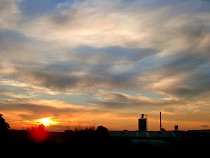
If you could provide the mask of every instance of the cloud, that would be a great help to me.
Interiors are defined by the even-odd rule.
[[[201,125],[201,127],[205,128],[209,128],[209,126],[207,125]]]
[[[138,6],[127,9],[126,6],[117,8],[113,7],[113,2],[108,5],[100,5],[100,3],[87,3],[83,3],[71,6],[63,11],[62,9],[57,10],[53,15],[42,16],[34,21],[29,23],[23,23],[24,30],[19,30],[29,37],[36,38],[40,40],[53,42],[63,46],[86,45],[97,47],[105,47],[108,45],[129,46],[130,45],[139,46],[140,43],[143,48],[147,37],[156,32],[151,32],[153,28],[156,28],[157,23],[157,15],[161,16],[163,13],[158,14],[159,10],[152,13],[146,11],[145,12],[138,11]],[[149,18],[156,21],[151,24],[154,26],[151,26],[150,21],[146,21],[146,17],[151,17]],[[45,32],[49,36],[42,36]],[[161,8],[159,12],[163,12]]]
[[[191,49],[191,50],[184,52],[180,52],[175,54],[169,55],[164,56],[162,62],[163,60],[163,62],[157,65],[156,69],[154,69],[154,77],[156,74],[156,80],[158,81],[154,81],[153,89],[158,89],[158,91],[161,91],[166,94],[170,94],[178,97],[185,98],[200,98],[202,95],[204,99],[209,94],[208,89],[209,76],[209,72],[207,70],[209,66],[209,56],[205,49],[199,51],[195,50]]]
[[[19,7],[20,0],[1,0],[0,5],[0,29],[10,29],[8,30],[16,28],[16,24],[19,22],[20,18],[20,11],[18,5]]]
[[[131,3],[127,6],[123,5],[123,1],[113,2],[108,3],[95,1],[87,1],[83,3],[74,3],[70,5],[67,3],[50,15],[46,15],[40,16],[33,21],[28,22],[23,22],[20,26],[19,31],[23,33],[26,36],[44,41],[52,42],[57,45],[68,47],[72,46],[85,45],[96,47],[116,46],[127,47],[136,47],[158,49],[162,49],[167,46],[173,46],[171,44],[182,43],[187,33],[178,31],[187,28],[192,28],[192,30],[204,25],[208,24],[208,12],[191,12],[193,11],[185,8],[191,2],[187,2],[184,6],[178,3],[174,5],[170,4],[157,8],[143,8],[147,4],[135,2]],[[197,8],[201,8],[205,7],[205,3],[204,3]],[[180,11],[176,11],[178,7]],[[47,36],[43,36],[43,34],[47,34]],[[180,39],[180,35],[182,35]]]
[[[104,122],[105,121],[106,122],[108,114],[113,116],[113,118],[116,117],[113,113],[111,114],[110,110],[106,109],[102,109],[91,106],[86,106],[71,104],[56,100],[36,100],[36,102],[32,101],[24,102],[12,102],[14,103],[8,102],[2,102],[1,100],[1,104],[0,109],[3,114],[6,114],[8,123],[9,123],[12,129],[28,128],[32,126],[32,125],[36,123],[35,120],[47,117],[50,117],[55,121],[59,123],[59,129],[55,129],[54,127],[49,127],[49,129],[53,128],[53,132],[55,130],[62,131],[69,127],[73,128],[71,127],[82,126],[80,127],[94,126],[100,124],[100,121]],[[96,119],[96,114],[98,115],[97,117],[99,120]]]
[[[137,65],[143,65],[146,63],[145,59],[156,53],[152,50],[146,49],[137,49],[139,48],[127,49],[118,47],[102,48],[81,47],[73,51],[73,53],[66,55],[66,61],[60,61],[45,63],[39,63],[39,65],[35,62],[30,62],[30,66],[27,65],[28,61],[23,65],[18,64],[14,66],[14,70],[13,74],[21,80],[27,82],[28,85],[43,86],[53,91],[74,91],[74,89],[88,89],[91,87],[99,88],[98,87],[106,88],[117,87],[135,87],[135,83],[138,79],[139,74],[143,74],[147,69],[143,67],[136,70]]]
[[[175,108],[173,107],[182,106],[186,104],[187,103],[183,100],[181,100],[170,98],[152,98],[139,95],[131,95],[127,94],[110,92],[105,92],[107,93],[102,93],[99,95],[100,97],[92,99],[91,102],[97,105],[101,105],[108,108],[115,109],[123,109],[127,110],[131,112],[131,111],[135,112],[137,108],[138,109],[142,109],[142,108],[146,109],[150,109],[151,107],[154,109],[159,109],[163,107],[169,110]]]
[[[187,7],[188,1],[184,3],[177,2],[172,4],[168,3],[162,3],[158,6],[159,2],[155,5],[151,5],[151,1],[145,2],[132,1],[126,6],[123,1],[111,2],[87,1],[82,3],[63,3],[47,9],[56,9],[51,14],[47,14],[39,15],[31,21],[28,19],[20,24],[14,31],[2,32],[3,37],[7,37],[8,41],[1,37],[3,51],[2,55],[9,60],[12,60],[16,71],[16,75],[27,82],[39,86],[43,86],[56,91],[64,91],[75,88],[77,89],[95,87],[105,88],[106,86],[119,88],[120,87],[135,88],[140,86],[169,95],[182,96],[194,96],[202,92],[205,88],[200,88],[207,83],[205,82],[198,84],[200,87],[192,87],[191,83],[195,86],[196,79],[202,80],[200,76],[205,77],[208,82],[208,75],[205,70],[208,68],[209,32],[210,27],[208,18],[209,14],[206,9],[200,10],[202,8],[206,8],[206,2],[199,3],[198,7],[196,0],[191,4],[193,8]],[[22,57],[16,58],[17,51]],[[47,48],[48,43],[52,45],[52,48]],[[6,53],[10,53],[10,57],[6,57]],[[155,85],[152,89],[149,85]],[[31,66],[24,67],[23,64],[27,65]],[[47,37],[42,35],[47,33]],[[22,42],[25,46],[20,46]],[[33,62],[36,57],[37,62]],[[158,79],[158,83],[153,79]],[[175,85],[180,85],[172,89]],[[36,50],[37,46],[41,49]],[[178,6],[180,10],[177,11]]]

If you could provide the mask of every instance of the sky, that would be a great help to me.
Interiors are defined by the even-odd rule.
[[[210,129],[210,15],[210,0],[108,0],[104,1],[100,0],[0,0],[0,111],[12,129],[27,129],[48,119],[47,129],[53,131],[62,131],[70,129],[95,127],[102,125],[110,130],[138,130],[138,120],[142,114],[146,114],[148,131],[159,130],[160,126],[159,118],[161,113],[162,127],[166,130],[174,130],[174,126],[178,125],[178,130],[205,129]]]

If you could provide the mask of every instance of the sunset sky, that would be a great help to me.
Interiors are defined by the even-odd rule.
[[[148,130],[159,130],[159,113],[162,112],[162,126],[167,130],[173,130],[176,124],[180,130],[199,129],[210,129],[210,0],[205,0],[0,0],[0,112],[13,129],[26,129],[46,118],[51,119],[46,129],[54,131],[62,131],[69,129],[104,126],[111,130],[138,130],[138,119],[143,114],[147,114]]]

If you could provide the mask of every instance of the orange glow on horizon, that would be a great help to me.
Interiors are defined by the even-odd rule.
[[[58,122],[51,119],[51,117],[45,117],[47,118],[43,118],[35,120],[35,123],[38,124],[42,124],[46,127],[51,125],[55,125],[59,123]]]

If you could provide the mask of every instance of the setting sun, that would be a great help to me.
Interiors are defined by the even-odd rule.
[[[48,126],[57,124],[58,123],[50,118],[52,117],[45,117],[47,118],[43,118],[36,120],[36,123],[40,124],[40,123],[44,125],[44,126]]]

